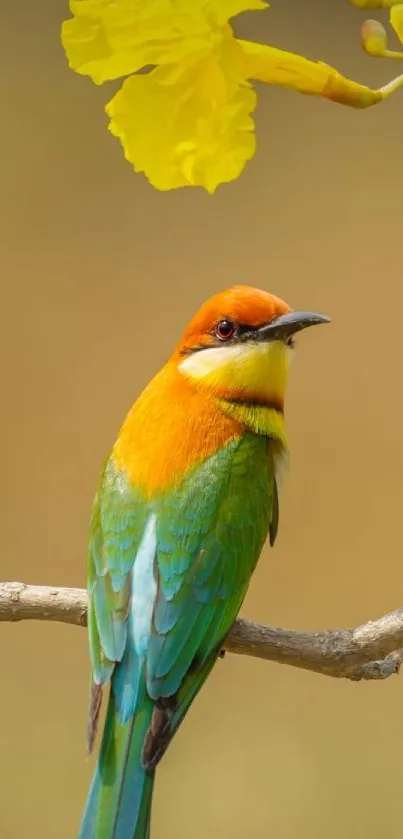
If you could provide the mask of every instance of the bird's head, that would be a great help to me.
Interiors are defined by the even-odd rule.
[[[190,323],[178,347],[174,357],[180,373],[197,386],[204,389],[219,401],[223,410],[260,433],[275,433],[275,427],[279,426],[278,436],[282,438],[282,417],[288,372],[293,350],[295,334],[309,326],[329,322],[329,318],[316,313],[294,311],[284,302],[270,293],[247,286],[237,286],[217,294],[205,303]]]

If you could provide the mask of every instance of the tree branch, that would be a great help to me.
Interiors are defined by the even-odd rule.
[[[403,657],[403,606],[374,621],[370,621],[353,629],[339,629],[316,632],[302,632],[265,626],[241,619],[236,621],[224,645],[226,651],[255,657],[270,661],[290,665],[325,675],[357,681],[364,679],[384,679],[399,672]],[[61,622],[85,627],[87,621],[87,592],[82,589],[35,586],[14,582],[0,583],[0,621],[41,620]]]

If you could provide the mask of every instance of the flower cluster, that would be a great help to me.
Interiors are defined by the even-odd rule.
[[[144,172],[151,184],[161,191],[186,186],[201,186],[213,194],[218,185],[236,179],[255,152],[256,141],[252,114],[256,106],[255,80],[326,98],[357,108],[365,108],[382,100],[403,83],[402,76],[377,91],[344,77],[330,66],[268,45],[237,39],[229,21],[243,11],[267,9],[265,0],[70,0],[71,18],[62,25],[62,42],[71,68],[81,74],[90,76],[96,84],[124,77],[123,85],[106,107],[111,133],[120,139],[126,157],[137,172]],[[386,35],[378,23],[369,22],[363,36],[363,46],[372,55],[389,55]],[[399,36],[403,36],[403,5],[389,0],[349,0],[360,7],[391,7],[391,22]]]

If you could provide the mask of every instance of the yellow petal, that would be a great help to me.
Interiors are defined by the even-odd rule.
[[[230,82],[219,65],[213,60],[204,60],[195,68],[191,68],[173,83],[166,84],[169,70],[160,67],[145,75],[132,76],[125,81],[121,89],[109,103],[106,110],[110,118],[110,131],[120,139],[127,159],[131,162],[135,170],[144,172],[151,184],[158,189],[167,190],[185,186],[203,186],[211,195],[219,184],[236,179],[255,152],[254,124],[250,115],[256,104],[256,95],[250,87],[242,87]]]
[[[200,53],[211,47],[212,28],[202,11],[201,4],[205,5],[206,0],[193,0],[190,6],[188,0],[178,0],[174,3],[170,0],[129,0],[71,0],[70,7],[73,17],[63,23],[61,39],[71,68],[81,74],[88,75],[98,84],[133,73],[147,65],[183,60],[186,55],[197,59]]]
[[[305,94],[321,96],[342,104],[357,108],[366,108],[382,100],[392,93],[396,88],[403,85],[403,77],[399,77],[384,87],[377,90],[355,82],[343,76],[333,68],[321,62],[315,62],[298,55],[268,46],[246,41],[238,41],[242,51],[242,58],[238,58],[238,68],[247,78],[259,80],[274,85],[290,88]]]
[[[268,5],[262,0],[71,0],[70,7],[73,17],[63,23],[61,39],[71,68],[81,74],[88,75],[98,84],[136,72],[144,66],[184,62],[191,64],[213,51],[223,35],[222,31],[230,17],[246,10],[264,9]]]
[[[403,4],[399,4],[392,8],[390,15],[390,22],[398,37],[403,45]]]
[[[108,14],[111,10],[111,0],[71,0],[70,7],[74,17],[66,21],[62,25],[61,40],[69,62],[69,66],[80,74],[89,75],[95,83],[101,84],[107,80],[115,79],[140,69],[147,59],[147,52],[144,45],[138,45],[137,49],[127,48],[117,51],[113,43],[114,28],[108,25]],[[119,9],[123,18],[123,9]]]

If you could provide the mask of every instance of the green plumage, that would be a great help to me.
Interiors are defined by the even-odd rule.
[[[273,445],[268,438],[247,432],[186,474],[180,483],[147,502],[139,489],[129,486],[124,474],[117,471],[112,459],[106,464],[95,501],[92,521],[88,571],[90,648],[95,683],[104,684],[111,678],[111,694],[103,743],[79,838],[84,839],[146,839],[149,834],[149,817],[154,769],[215,661],[244,598],[268,531],[273,544],[278,524],[278,506]]]

